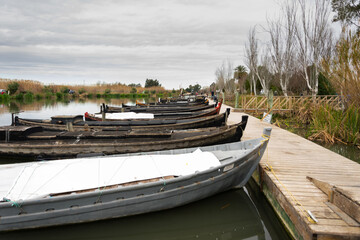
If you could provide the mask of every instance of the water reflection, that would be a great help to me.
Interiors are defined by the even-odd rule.
[[[266,233],[267,231],[255,206],[252,201],[242,188],[223,193],[207,199],[181,207],[169,210],[136,216],[112,220],[50,228],[24,231],[0,234],[0,239],[20,239],[39,240],[44,239],[48,240],[53,239],[71,239],[75,240],[86,239],[129,239],[133,240],[142,239],[219,239],[272,239]],[[273,236],[273,239],[282,239],[282,236]]]

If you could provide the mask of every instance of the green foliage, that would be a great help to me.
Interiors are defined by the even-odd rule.
[[[15,82],[12,82],[8,84],[8,90],[10,91],[10,95],[15,94],[19,87],[19,83]]]
[[[140,83],[136,84],[134,83],[132,83],[127,86],[132,87],[134,88],[135,87],[141,87],[141,84]]]
[[[61,92],[65,94],[69,93],[70,89],[67,87],[61,87]]]
[[[39,94],[36,94],[35,96],[36,100],[40,100],[43,99],[43,95]]]
[[[151,94],[155,94],[156,92],[156,90],[152,90],[151,93]]]
[[[30,102],[32,102],[34,98],[34,94],[31,92],[27,92],[24,96],[25,101]]]
[[[105,89],[105,93],[104,91],[105,94],[110,94],[111,93],[111,89]]]
[[[130,92],[131,93],[137,93],[137,89],[134,87],[133,86]]]
[[[79,89],[78,93],[81,94],[85,93],[87,91],[83,88],[82,88],[80,89]]]
[[[99,94],[96,94],[97,99],[98,98],[101,98],[101,94],[97,93]]]
[[[161,85],[157,79],[153,80],[154,79],[146,79],[145,84],[145,88],[160,86],[161,86]]]
[[[360,18],[360,1],[358,0],[332,0],[332,3],[331,1],[333,11],[336,13],[333,20],[334,22],[339,21],[344,22],[348,24],[354,25],[358,27],[358,31],[360,30],[360,26],[358,25]]]
[[[20,94],[17,94],[15,98],[17,99],[15,100],[22,101],[24,98],[24,94],[22,93],[18,93]]]
[[[318,95],[336,95],[336,91],[335,90],[327,78],[321,73],[319,73],[318,82]]]
[[[56,99],[59,100],[63,99],[63,93],[61,92],[56,92]]]
[[[193,86],[191,85],[189,85],[189,87],[185,89],[185,91],[190,93],[195,92],[193,93],[200,91],[201,87],[199,84],[197,84]]]
[[[54,89],[52,87],[48,86],[44,86],[42,90],[44,93],[54,93]]]
[[[4,103],[9,101],[10,100],[10,96],[7,94],[0,94],[0,103]]]

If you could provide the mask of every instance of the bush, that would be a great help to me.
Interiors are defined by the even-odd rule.
[[[25,101],[32,101],[34,96],[35,95],[31,92],[28,92],[24,95]]]
[[[8,84],[8,90],[9,90],[11,95],[14,94],[15,94],[19,87],[19,83],[15,82],[12,82]]]
[[[137,93],[137,89],[134,87],[133,87],[130,92],[131,93]]]
[[[105,94],[110,94],[111,92],[111,90],[109,89],[105,89],[105,93],[104,91]]]
[[[65,94],[68,93],[69,93],[70,89],[67,87],[61,87],[61,92]]]
[[[81,94],[85,93],[87,91],[83,88],[82,88],[80,89],[79,89],[78,93]]]
[[[15,98],[20,101],[22,101],[24,98],[24,94],[22,93],[18,93],[20,94],[17,94]]]
[[[53,95],[54,94],[50,92],[46,92],[45,97],[47,99],[51,99]]]
[[[56,92],[56,98],[57,100],[61,100],[63,97],[63,93],[59,92]]]
[[[40,100],[44,97],[42,95],[38,94],[35,95],[36,100]]]

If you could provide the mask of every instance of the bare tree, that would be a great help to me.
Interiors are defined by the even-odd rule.
[[[221,66],[217,68],[215,72],[216,78],[216,84],[218,88],[218,89],[223,90],[230,92],[233,92],[235,87],[233,76],[233,64],[228,60],[226,61],[224,61]]]
[[[291,1],[292,2],[286,1],[284,3],[282,11],[285,18],[284,20],[280,18],[276,20],[268,20],[267,26],[267,30],[270,36],[270,44],[269,53],[272,61],[270,65],[271,69],[274,74],[278,79],[282,90],[285,96],[288,96],[288,89],[289,81],[294,72],[294,49],[296,40],[295,37],[296,15],[296,6],[295,2]]]
[[[262,89],[265,95],[268,96],[269,91],[270,87],[270,83],[273,77],[270,71],[269,70],[269,65],[271,61],[271,59],[267,50],[264,50],[266,51],[262,54],[261,61],[261,65],[256,67],[255,72],[256,75],[262,87]]]
[[[318,0],[314,1],[312,6],[307,6],[307,0],[298,0],[300,8],[300,17],[298,20],[296,27],[296,35],[298,46],[299,62],[301,65],[303,76],[309,89],[314,97],[318,94],[318,84],[319,68],[322,57],[329,52],[327,48],[331,45],[329,42],[332,36],[330,26],[329,28],[330,16],[330,4],[329,0]]]
[[[248,38],[248,42],[245,43],[245,63],[249,69],[250,71],[249,75],[251,80],[250,83],[250,91],[254,93],[256,96],[256,81],[255,74],[258,63],[258,41],[256,38],[256,29],[257,28],[253,27],[249,29]]]

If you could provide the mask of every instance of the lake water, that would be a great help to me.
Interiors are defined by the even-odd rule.
[[[48,228],[5,233],[0,234],[0,239],[23,239],[36,240],[69,239],[76,240],[85,239],[100,240],[131,239],[135,240],[146,239],[208,239],[221,240],[244,239],[254,240],[259,239],[290,239],[263,196],[256,188],[247,186],[244,188],[231,190],[204,200],[169,210],[136,216],[90,223]],[[77,101],[61,102],[38,102],[31,104],[12,103],[0,105],[0,126],[11,125],[11,112],[18,112],[20,117],[28,118],[47,119],[55,115],[74,115],[98,112],[103,99],[96,99],[85,102]],[[112,105],[119,105],[123,103],[132,104],[136,100],[124,99],[111,99],[108,103]]]

